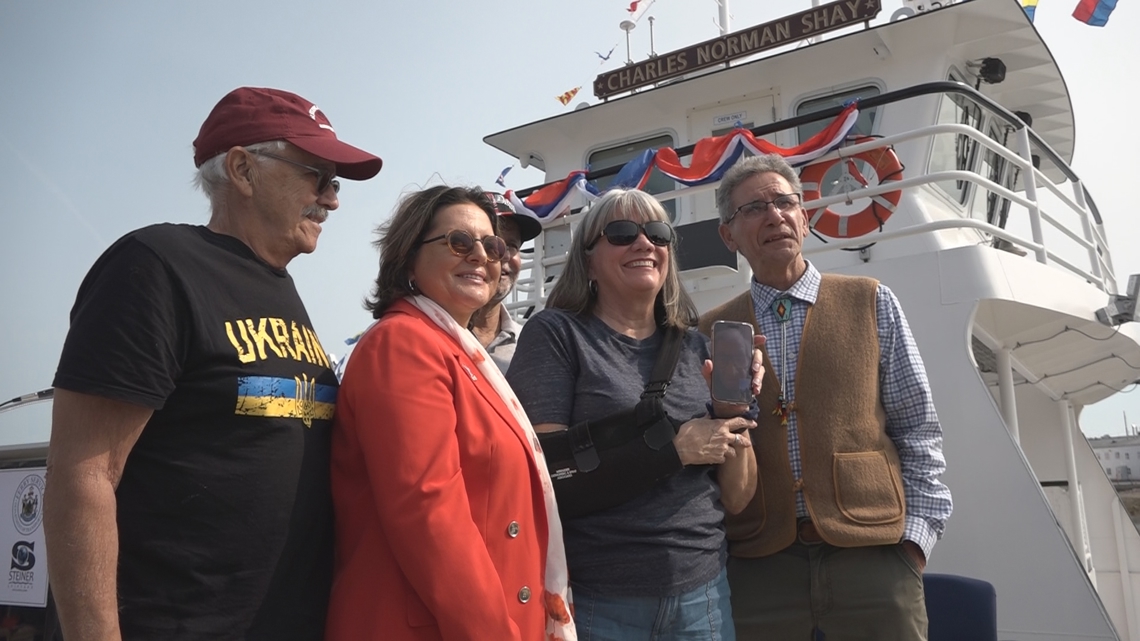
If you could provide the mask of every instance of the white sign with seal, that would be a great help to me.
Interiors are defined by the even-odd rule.
[[[0,605],[46,606],[48,579],[43,527],[43,497],[45,485],[45,468],[0,469],[0,506],[10,506],[10,518],[0,517],[0,563],[3,563],[4,551],[8,552],[6,581],[0,579]]]

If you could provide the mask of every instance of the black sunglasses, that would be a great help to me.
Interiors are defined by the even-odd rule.
[[[334,193],[339,193],[340,186],[340,182],[335,179],[336,175],[335,170],[330,171],[310,166],[276,154],[258,150],[250,150],[250,153],[266,157],[293,165],[313,173],[317,176],[317,184],[316,188],[318,194],[323,194],[330,185],[333,187]]]
[[[613,220],[605,226],[601,234],[608,240],[611,245],[620,246],[628,246],[635,242],[642,232],[652,244],[658,246],[669,246],[675,238],[674,229],[665,221],[650,221],[640,224],[634,221],[626,219]],[[600,238],[590,243],[586,248],[588,250],[593,248]]]
[[[508,249],[506,243],[502,238],[492,235],[477,239],[465,230],[452,230],[444,234],[421,241],[420,245],[426,244],[441,240],[445,240],[449,249],[454,255],[462,257],[470,255],[474,250],[476,242],[481,243],[488,261],[501,261],[507,254]]]

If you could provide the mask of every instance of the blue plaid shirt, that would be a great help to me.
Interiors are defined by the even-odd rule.
[[[942,431],[935,409],[925,369],[897,298],[886,286],[879,284],[877,296],[877,326],[880,348],[880,375],[881,401],[887,416],[886,431],[898,450],[906,504],[904,539],[918,544],[928,559],[935,543],[943,534],[945,522],[953,510],[950,490],[938,479],[946,466],[942,450]],[[808,262],[806,273],[785,293],[752,280],[751,292],[757,324],[767,339],[766,348],[777,378],[783,382],[786,402],[793,403],[796,396],[796,365],[808,309],[818,298],[821,273]],[[788,442],[793,478],[801,478],[800,444],[798,437],[796,412],[791,411],[788,418]],[[783,295],[791,300],[791,317],[785,331],[772,308],[774,302]],[[802,492],[797,492],[797,516],[809,516]]]

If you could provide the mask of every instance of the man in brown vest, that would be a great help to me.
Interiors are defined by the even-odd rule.
[[[759,424],[753,433],[759,476],[756,494],[744,511],[727,519],[730,558],[727,566],[738,638],[808,640],[821,631],[827,640],[925,640],[928,633],[921,572],[952,508],[949,489],[938,480],[945,468],[941,431],[923,364],[897,299],[889,289],[870,278],[820,274],[800,253],[809,228],[798,175],[780,155],[743,159],[724,176],[717,197],[721,236],[727,247],[743,255],[754,272],[750,290],[706,314],[700,324],[706,334],[715,320],[750,321],[767,339]]]

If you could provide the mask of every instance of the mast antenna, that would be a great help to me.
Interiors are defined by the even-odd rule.
[[[719,21],[720,35],[723,36],[728,34],[731,29],[731,18],[729,12],[729,0],[715,0],[719,8]]]
[[[627,60],[626,64],[629,65],[633,62],[631,57],[630,48],[630,31],[636,27],[636,23],[629,20],[625,20],[620,23],[620,27],[625,33],[627,49]]]
[[[649,15],[648,19],[649,23],[650,35],[650,57],[656,57],[654,42],[654,32],[653,30],[655,17]]]

